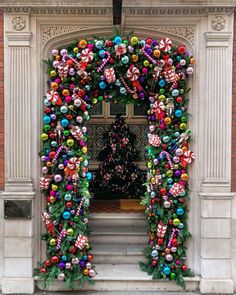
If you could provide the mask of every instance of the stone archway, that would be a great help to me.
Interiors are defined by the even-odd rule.
[[[230,210],[232,195],[229,188],[230,180],[230,159],[227,155],[230,145],[230,128],[227,123],[230,119],[231,97],[231,79],[225,80],[226,74],[231,73],[231,67],[227,60],[231,60],[232,52],[232,11],[222,8],[188,8],[185,12],[181,7],[176,11],[175,7],[162,9],[153,8],[145,9],[140,7],[134,8],[128,8],[123,9],[127,15],[127,28],[136,27],[138,21],[137,14],[145,17],[145,26],[148,31],[150,27],[156,32],[161,26],[164,31],[173,31],[177,35],[194,40],[194,54],[198,62],[196,75],[193,81],[194,85],[192,93],[193,100],[190,108],[194,118],[190,123],[195,138],[194,149],[198,158],[205,160],[196,164],[192,172],[192,193],[191,208],[192,232],[196,238],[193,243],[192,254],[195,273],[202,274],[201,287],[202,292],[215,292],[219,285],[223,293],[232,292],[233,287],[230,266],[230,237],[229,232],[224,232],[224,227],[230,229]],[[32,200],[34,214],[31,222],[23,222],[24,228],[28,230],[24,235],[17,233],[13,236],[7,232],[5,236],[5,249],[10,244],[19,243],[19,249],[27,245],[31,250],[27,255],[19,254],[18,263],[23,259],[27,264],[23,278],[20,266],[18,273],[5,272],[3,283],[3,292],[8,293],[12,292],[33,293],[34,281],[32,277],[32,265],[37,259],[39,251],[36,236],[40,233],[37,213],[40,206],[40,199],[35,197],[36,193],[33,184],[37,187],[37,173],[39,164],[37,158],[39,147],[37,135],[40,129],[36,122],[39,122],[40,106],[38,98],[43,96],[44,77],[41,60],[48,55],[44,53],[49,49],[50,38],[58,38],[58,42],[67,37],[60,36],[60,30],[71,31],[71,23],[84,27],[85,22],[69,17],[66,10],[59,9],[60,17],[56,16],[56,8],[27,8],[17,9],[13,7],[5,10],[6,62],[6,75],[5,88],[10,90],[5,92],[6,110],[6,147],[21,145],[25,148],[21,150],[6,149],[6,189],[2,196],[6,199],[23,199]],[[229,250],[224,258],[217,250],[210,257],[207,251],[210,246],[211,239],[222,241]],[[109,20],[109,8],[103,20],[97,16],[88,19],[87,24],[89,28],[100,26],[98,31],[103,29],[103,25]],[[5,252],[5,264],[10,267],[12,259],[16,260],[14,251]],[[225,21],[219,32],[214,21],[219,12]],[[12,21],[15,16],[22,18],[22,25],[19,30],[12,27]],[[222,228],[220,232],[210,233],[207,223]],[[43,31],[49,47],[41,52]],[[220,81],[220,86],[223,92],[219,93],[213,81]],[[14,222],[5,220],[5,227],[14,226]],[[28,134],[28,122],[31,122],[33,131]],[[174,16],[171,21],[168,12],[170,8]],[[223,205],[225,206],[225,212],[216,211]],[[53,16],[50,20],[42,14],[45,13]],[[16,128],[8,129],[14,120]],[[32,107],[21,109],[24,104]],[[217,156],[217,164],[211,155]],[[72,38],[76,33],[67,33]],[[221,123],[222,128],[218,128],[217,122]],[[18,289],[20,279],[22,288]],[[38,78],[33,79],[32,72]],[[16,92],[18,97],[17,103],[15,100]],[[207,83],[214,87],[206,87]],[[220,57],[222,64],[217,62]],[[22,84],[24,80],[30,83]],[[28,67],[30,60],[32,67]],[[209,118],[204,122],[202,118]],[[25,65],[24,71],[21,64]],[[209,134],[210,130],[216,131]],[[64,24],[60,26],[62,19]],[[40,81],[36,85],[35,80]],[[200,222],[202,227],[200,234]],[[17,77],[12,75],[18,73]]]

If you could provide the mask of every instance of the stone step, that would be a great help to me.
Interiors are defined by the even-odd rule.
[[[126,244],[115,245],[107,244],[109,245],[99,244],[94,244],[93,247],[92,252],[94,256],[94,263],[97,264],[105,263],[108,264],[126,264],[124,263],[133,264],[137,264],[141,261],[145,261],[145,257],[142,253],[142,249],[146,246],[142,244],[136,244],[132,245]]]
[[[96,226],[137,226],[137,227],[141,226],[145,227],[146,223],[144,214],[142,213],[93,213],[90,218],[89,221],[89,226],[92,228]]]
[[[146,243],[148,239],[145,227],[117,227],[119,226],[113,227],[107,226],[101,227],[103,226],[99,227],[94,227],[90,237],[91,244],[93,245],[97,243],[102,244],[125,244],[123,243],[130,244],[144,244]]]
[[[151,276],[148,276],[146,272],[141,271],[138,265],[134,264],[121,264],[117,265],[105,264],[97,264],[96,267],[97,274],[94,278],[95,284],[86,284],[81,287],[77,285],[74,290],[87,291],[101,291],[105,292],[116,291],[122,292],[123,291],[137,291],[135,292],[148,291],[158,292],[163,291],[179,291],[183,294],[184,292],[181,287],[177,286],[174,281],[162,280],[158,280],[154,281]],[[195,277],[191,278],[185,278],[186,286],[186,291],[194,291],[198,290],[199,281],[199,277]],[[48,291],[69,291],[64,284],[66,283],[56,280],[49,286]],[[36,280],[38,288],[41,290],[45,290],[40,283],[40,280]]]

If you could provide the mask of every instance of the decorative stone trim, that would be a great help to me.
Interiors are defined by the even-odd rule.
[[[20,16],[17,16],[13,18],[12,21],[12,26],[14,30],[19,31],[23,30],[25,28],[26,24],[26,20]]]
[[[226,21],[224,17],[220,15],[215,16],[213,19],[212,17],[211,25],[214,30],[219,31],[223,30],[225,27]]]
[[[184,7],[178,7],[180,8],[172,7],[147,7],[134,7],[124,6],[122,13],[128,16],[138,16],[142,15],[151,16],[159,15],[163,16],[164,15],[168,16],[172,15],[185,16],[189,15],[198,16],[206,16],[210,14],[230,14],[234,12],[235,8],[233,7]],[[57,7],[59,6],[54,7],[52,6],[48,7],[44,7],[36,6],[32,5],[27,7],[21,6],[15,7],[3,2],[0,6],[7,13],[28,13],[32,15],[89,15],[112,15],[112,8],[104,6],[105,7],[76,7],[75,5],[71,5],[72,7],[65,6]]]

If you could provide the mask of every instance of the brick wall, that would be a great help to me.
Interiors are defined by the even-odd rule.
[[[0,10],[0,190],[4,190],[4,64],[3,60],[4,61],[3,32],[3,14]]]

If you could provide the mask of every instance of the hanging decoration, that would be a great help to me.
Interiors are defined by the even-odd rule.
[[[145,252],[147,263],[141,265],[142,269],[153,275],[154,279],[168,278],[176,281],[179,285],[184,286],[183,277],[192,275],[185,262],[186,256],[184,242],[190,235],[187,228],[188,196],[188,165],[196,158],[188,147],[191,133],[187,126],[187,102],[188,96],[187,79],[193,72],[194,59],[184,45],[176,45],[168,38],[158,40],[151,38],[144,40],[130,34],[125,37],[115,36],[108,39],[82,40],[75,42],[66,48],[52,50],[52,59],[47,62],[50,78],[48,82],[49,88],[44,100],[44,109],[41,158],[42,168],[42,176],[40,180],[40,186],[45,196],[46,206],[42,219],[46,226],[46,232],[42,237],[47,245],[47,259],[40,264],[36,272],[47,284],[54,279],[64,281],[69,288],[76,282],[81,283],[91,281],[96,273],[92,264],[93,257],[90,250],[88,223],[89,195],[89,185],[92,175],[88,170],[87,130],[85,124],[90,118],[89,112],[92,107],[103,100],[126,103],[148,104],[150,108],[147,115],[150,131],[148,135],[147,155],[148,159],[147,190],[142,202],[146,206],[147,228],[149,239],[148,247]]]

